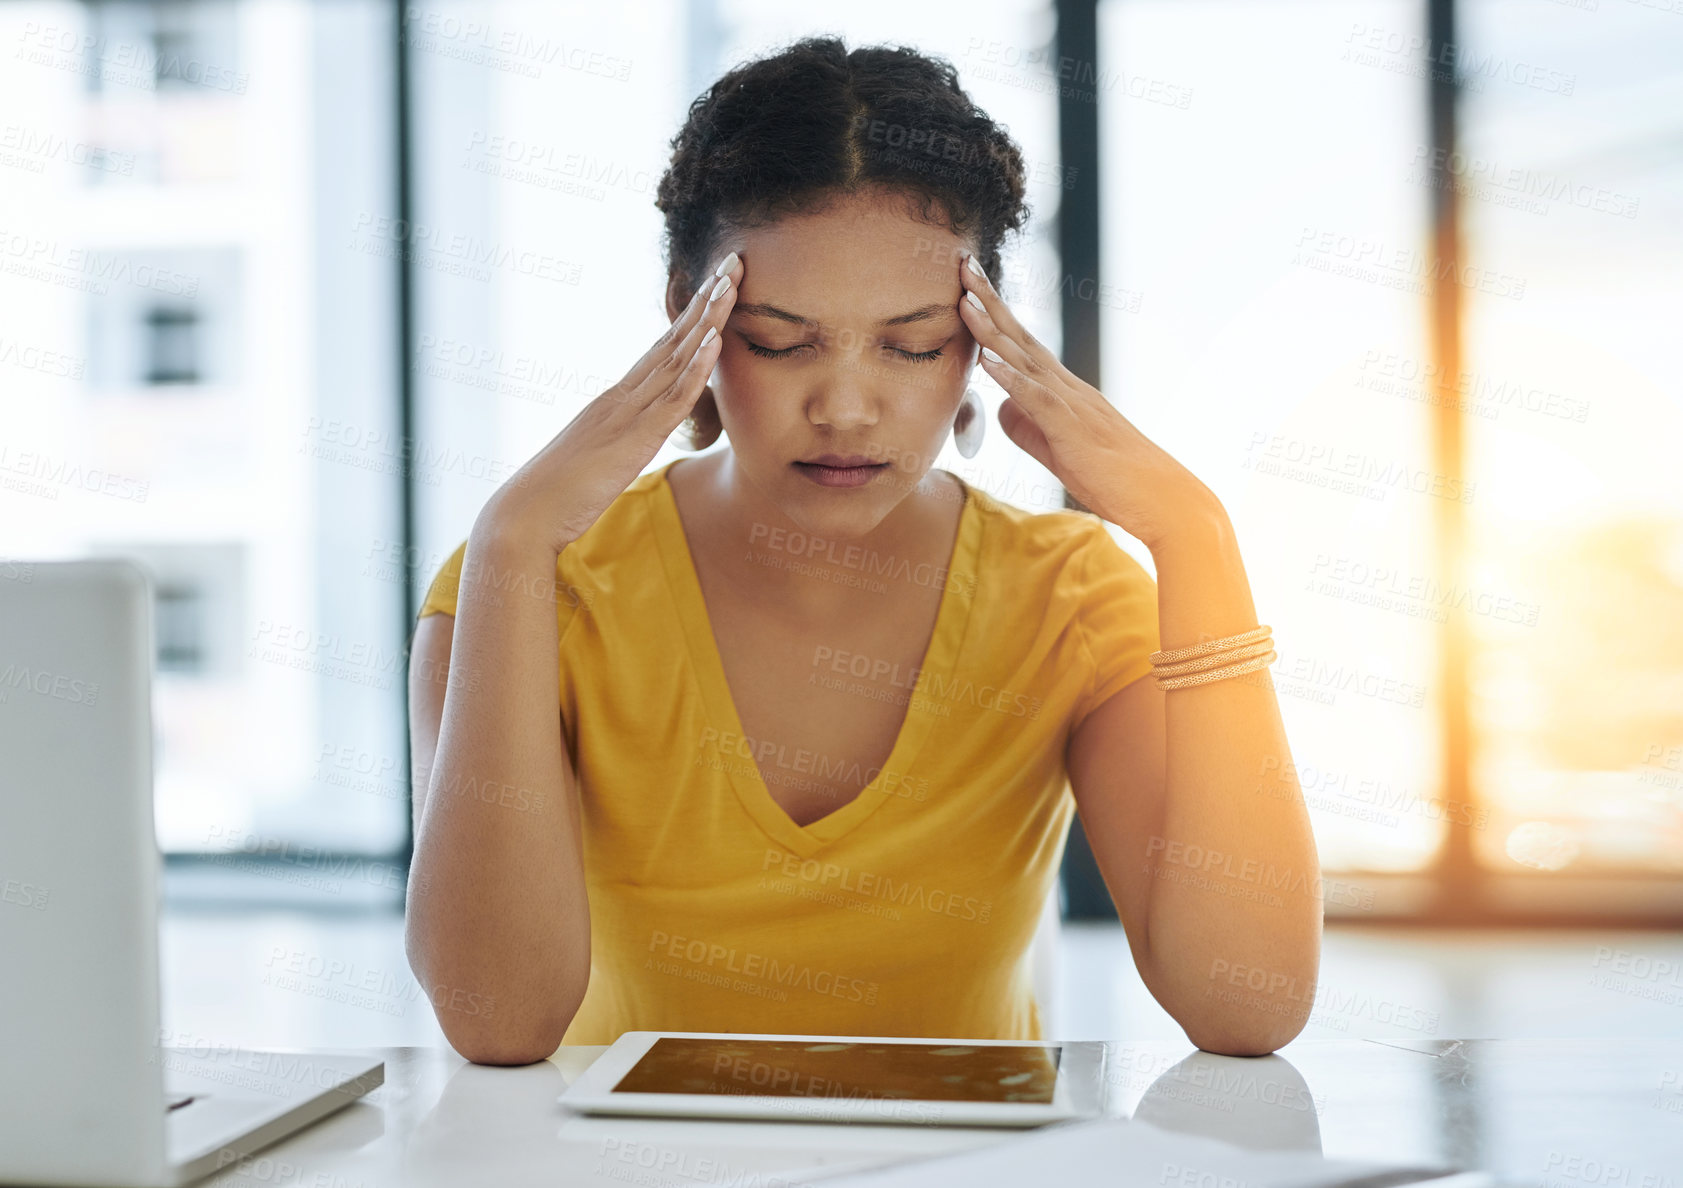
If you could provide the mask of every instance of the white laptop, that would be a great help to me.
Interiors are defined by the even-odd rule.
[[[197,1042],[171,1048],[161,1030],[157,915],[161,862],[153,818],[151,688],[154,658],[153,581],[139,565],[119,560],[34,562],[0,559],[0,1184],[178,1186],[222,1168],[355,1100],[383,1082],[383,1063],[367,1055],[250,1051]]]

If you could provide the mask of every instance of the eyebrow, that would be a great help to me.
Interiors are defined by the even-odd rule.
[[[771,318],[809,327],[817,325],[817,321],[767,303],[739,303],[732,312],[742,316]],[[943,314],[953,312],[956,303],[938,302],[920,307],[909,312],[880,320],[877,325],[882,327],[900,325],[930,320]]]

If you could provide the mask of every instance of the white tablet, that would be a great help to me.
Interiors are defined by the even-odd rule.
[[[853,1036],[638,1031],[624,1033],[558,1100],[581,1113],[852,1123],[1027,1127],[1101,1114],[1100,1075],[1074,1066],[1095,1060],[1089,1047],[1029,1041],[880,1038]]]

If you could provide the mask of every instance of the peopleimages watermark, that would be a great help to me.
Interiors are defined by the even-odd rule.
[[[1140,75],[1128,75],[1099,67],[1095,62],[1056,52],[1050,44],[1021,47],[1006,41],[970,36],[964,52],[966,75],[1039,91],[1056,91],[1061,97],[1095,103],[1104,92],[1117,92],[1125,96],[1184,110],[1190,106],[1193,94],[1192,88]]]
[[[1597,945],[1591,964],[1590,985],[1635,997],[1653,1000],[1672,1005],[1683,1005],[1683,960]]]
[[[1427,686],[1367,670],[1359,661],[1332,662],[1318,657],[1286,654],[1277,659],[1270,675],[1271,682],[1283,695],[1303,697],[1321,704],[1335,704],[1341,694],[1350,694],[1415,709],[1423,708]]]
[[[1426,819],[1483,830],[1488,823],[1490,808],[1436,796],[1421,796],[1418,792],[1395,788],[1387,781],[1371,777],[1353,778],[1350,772],[1313,764],[1297,764],[1289,759],[1283,762],[1278,756],[1267,756],[1262,761],[1259,774],[1266,779],[1257,791],[1283,798],[1299,787],[1310,806],[1338,812],[1337,803],[1345,802],[1375,814],[1361,818],[1381,820],[1392,827],[1399,823],[1396,814],[1417,815]]]
[[[0,691],[8,695],[14,691],[23,691],[40,697],[86,707],[97,705],[100,688],[99,683],[63,673],[55,672],[12,660],[8,660],[4,667],[0,667]]]
[[[733,1188],[818,1188],[812,1181],[798,1180],[713,1156],[697,1154],[694,1150],[662,1146],[644,1140],[603,1137],[592,1175],[649,1188],[670,1188],[684,1182],[711,1185],[727,1185]]]
[[[809,564],[816,563],[859,574],[877,581],[887,579],[944,591],[951,589],[966,597],[974,597],[978,584],[974,574],[954,574],[946,566],[899,556],[892,553],[884,554],[875,549],[757,522],[750,526],[748,559],[754,559],[753,546],[758,545],[771,552],[787,555]]]
[[[1683,745],[1667,746],[1658,742],[1647,745],[1642,763],[1643,770],[1637,776],[1638,782],[1654,786],[1658,799],[1678,799],[1683,790]]]
[[[564,364],[555,364],[535,357],[471,343],[461,339],[424,332],[418,338],[415,363],[422,374],[499,396],[505,396],[551,406],[563,395],[585,400],[599,398],[612,384],[607,377]]]
[[[243,96],[247,91],[249,75],[230,66],[208,62],[172,49],[166,51],[159,48],[164,42],[115,40],[77,28],[42,24],[34,20],[26,21],[14,59],[99,79],[102,84],[115,84],[153,91],[165,79]]]
[[[147,1061],[200,1078],[278,1096],[290,1096],[290,1086],[303,1086],[310,1090],[331,1089],[343,1081],[343,1063],[310,1054],[252,1049],[190,1032],[160,1027]]]
[[[875,1006],[880,988],[877,982],[779,959],[775,956],[706,940],[674,935],[659,929],[652,931],[644,967],[690,980],[787,1002],[790,990],[803,990],[810,993]]]
[[[807,683],[827,689],[900,704],[941,717],[950,716],[952,704],[961,703],[1000,714],[1037,719],[1042,705],[1041,699],[1010,688],[901,664],[896,661],[823,645],[816,645]]]
[[[541,78],[546,68],[557,64],[563,69],[622,82],[630,80],[634,60],[562,40],[535,37],[514,28],[498,28],[474,15],[466,19],[448,10],[424,9],[415,5],[404,6],[403,35],[406,46],[476,65],[533,78]]]
[[[598,593],[561,580],[547,569],[536,575],[522,569],[502,568],[490,561],[483,561],[465,552],[458,579],[458,593],[462,585],[474,586],[476,595],[495,606],[505,605],[505,597],[527,597],[575,609],[593,607]],[[361,577],[402,584],[414,573],[413,586],[423,592],[430,588],[430,582],[442,569],[448,555],[434,551],[424,552],[416,546],[405,546],[401,542],[375,538],[370,543]]]
[[[0,903],[14,905],[20,908],[35,910],[45,910],[51,897],[50,888],[20,879],[6,878],[0,881]]]
[[[881,778],[880,789],[884,794],[921,802],[928,798],[928,780],[878,766],[867,766],[855,760],[833,758],[825,753],[768,740],[759,740],[709,726],[703,729],[698,741],[698,752],[694,765],[752,776],[765,764],[777,771],[812,777],[810,790],[828,792],[831,783],[861,788]],[[726,761],[732,755],[749,762],[735,769]]]
[[[403,671],[405,653],[362,640],[347,640],[341,635],[261,618],[246,651],[247,658],[383,690],[392,688],[396,677]],[[453,683],[477,685],[477,674],[456,678]]]
[[[1562,1188],[1568,1182],[1593,1185],[1597,1188],[1678,1188],[1678,1181],[1673,1175],[1652,1171],[1625,1163],[1612,1162],[1582,1155],[1551,1150],[1546,1159],[1543,1178],[1538,1188]],[[1563,1180],[1550,1179],[1550,1173],[1558,1174]]]
[[[1417,248],[1388,245],[1380,239],[1306,225],[1301,230],[1291,264],[1324,273],[1423,295],[1432,292],[1431,282],[1445,281],[1490,295],[1520,300],[1525,294],[1527,279],[1454,259],[1445,260],[1431,257]]]
[[[1499,419],[1504,411],[1515,410],[1583,424],[1589,415],[1589,401],[1509,377],[1504,378],[1465,368],[1459,371],[1452,384],[1443,384],[1443,373],[1438,364],[1397,352],[1370,348],[1364,351],[1356,384],[1360,388],[1434,406],[1454,408],[1491,421]]]
[[[1446,584],[1426,575],[1408,573],[1392,565],[1369,562],[1355,556],[1318,552],[1310,569],[1309,591],[1441,623],[1447,621],[1449,611],[1456,610],[1497,621],[1532,627],[1537,626],[1541,604],[1462,583]]]
[[[1146,1085],[1152,1098],[1168,1097],[1177,1101],[1223,1112],[1234,1112],[1239,1101],[1250,1101],[1293,1111],[1319,1114],[1325,1109],[1326,1097],[1312,1094],[1300,1081],[1277,1076],[1260,1076],[1244,1067],[1234,1067],[1239,1061],[1217,1064],[1200,1059],[1183,1065],[1173,1057],[1155,1057],[1162,1065],[1155,1076],[1143,1076],[1144,1069],[1129,1071],[1125,1064],[1129,1054],[1124,1051],[1107,1057],[1106,1084],[1120,1088]],[[1142,1063],[1139,1056],[1134,1056],[1135,1063]]]
[[[83,378],[86,367],[85,360],[78,356],[26,343],[0,335],[0,364],[11,366],[21,370],[59,378],[78,380]]]
[[[1405,32],[1354,21],[1346,35],[1340,60],[1416,77],[1455,82],[1462,90],[1481,92],[1488,78],[1563,96],[1573,95],[1577,75],[1492,51],[1478,53],[1452,41],[1435,40],[1418,32]]]
[[[94,172],[132,176],[136,159],[133,153],[120,152],[82,140],[73,139],[55,132],[9,123],[0,129],[0,165],[31,173],[44,173],[48,164],[53,162]]]
[[[977,923],[987,923],[991,916],[991,900],[941,889],[931,889],[922,884],[902,878],[860,870],[844,864],[802,857],[774,848],[767,848],[762,863],[762,885],[767,885],[766,873],[774,870],[786,880],[804,885],[818,896],[831,895],[835,907],[845,903],[835,895],[840,894]]]
[[[498,242],[486,242],[475,236],[447,230],[425,223],[364,211],[357,214],[347,248],[364,254],[408,261],[436,271],[482,281],[490,281],[492,268],[539,280],[575,285],[582,281],[582,264],[530,249]]]
[[[1542,171],[1503,165],[1497,161],[1440,146],[1419,145],[1404,179],[1414,184],[1422,184],[1533,213],[1547,215],[1550,203],[1562,201],[1578,208],[1624,218],[1636,218],[1640,204],[1639,198]]]
[[[1145,873],[1170,881],[1190,885],[1232,898],[1249,900],[1276,907],[1284,905],[1284,898],[1276,892],[1285,891],[1330,903],[1370,910],[1373,904],[1373,892],[1342,880],[1327,880],[1318,869],[1313,874],[1249,857],[1242,857],[1211,847],[1152,835],[1147,841]]]
[[[88,466],[32,449],[13,452],[9,443],[0,442],[0,487],[57,502],[62,489],[74,489],[126,502],[143,503],[148,500],[150,483],[98,467]]]
[[[963,139],[947,129],[901,123],[862,113],[854,117],[852,129],[856,139],[883,146],[893,151],[885,155],[902,165],[930,177],[960,178],[967,174],[984,173],[995,166],[978,141]],[[1078,176],[1078,167],[1067,166],[1058,161],[1033,158],[1023,162],[1027,183],[1062,190],[1073,189]]]
[[[261,983],[398,1017],[406,1013],[409,1004],[424,995],[419,982],[406,970],[395,972],[281,946],[272,946]],[[495,999],[489,994],[435,985],[428,997],[435,1008],[486,1018],[494,1014]]]
[[[409,790],[408,782],[403,776],[403,769],[396,758],[389,755],[381,756],[352,744],[323,742],[320,746],[313,778],[329,785],[392,800],[404,800]]]
[[[261,836],[242,829],[213,825],[207,831],[207,843],[218,847],[206,859],[221,865],[336,894],[341,893],[345,880],[401,892],[406,885],[403,868],[397,864],[366,860],[358,856],[335,853],[273,836]]]
[[[1143,292],[1065,270],[1040,268],[1032,259],[1020,258],[1007,263],[1002,271],[1000,289],[1012,291],[1011,303],[1018,308],[1050,309],[1064,302],[1082,301],[1128,313],[1139,313],[1142,307]],[[930,263],[914,271],[919,278],[945,280],[961,262],[965,249],[957,245],[921,237],[915,243],[912,260],[928,259]]]
[[[1206,986],[1204,995],[1228,1003],[1281,1014],[1296,1013],[1295,1004],[1310,1006],[1309,1022],[1348,1031],[1349,1018],[1365,1017],[1373,1021],[1428,1035],[1435,1035],[1441,1020],[1438,1012],[1362,991],[1340,989],[1312,979],[1305,981],[1295,975],[1218,958],[1212,960],[1208,981],[1226,984]]]
[[[197,298],[200,278],[118,252],[106,252],[84,247],[67,246],[55,239],[0,227],[0,272],[96,295],[107,295],[113,282],[184,299]]]
[[[1161,1167],[1158,1183],[1161,1188],[1256,1188],[1255,1182],[1234,1177],[1224,1173],[1217,1173],[1200,1167],[1164,1161]]]
[[[1240,468],[1267,475],[1286,478],[1379,501],[1398,490],[1467,504],[1472,502],[1477,484],[1402,462],[1344,448],[1333,443],[1253,430]]]
[[[501,485],[512,481],[523,488],[528,482],[516,463],[468,453],[454,446],[434,446],[382,427],[363,426],[354,422],[311,415],[308,419],[296,452],[321,460],[376,472],[413,477],[429,485],[440,485],[445,472]]]
[[[564,152],[552,144],[477,130],[470,133],[463,168],[511,182],[531,185],[540,189],[603,202],[611,189],[634,195],[653,195],[661,172],[660,166],[636,166],[579,152]]]
[[[1683,1072],[1673,1070],[1662,1074],[1655,1098],[1651,1103],[1652,1108],[1675,1113],[1683,1113]]]

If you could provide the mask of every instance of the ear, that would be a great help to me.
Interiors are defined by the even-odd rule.
[[[674,273],[669,279],[665,296],[665,311],[670,323],[676,321],[693,295],[693,291],[687,287],[687,278]]]

